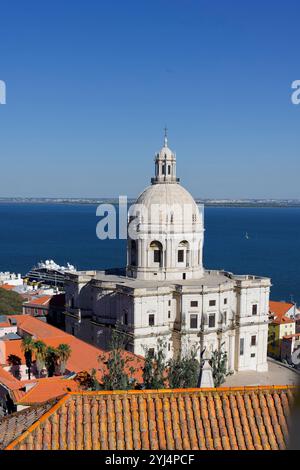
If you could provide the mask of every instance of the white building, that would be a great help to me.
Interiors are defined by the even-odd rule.
[[[168,359],[178,353],[184,354],[187,348],[195,345],[210,352],[221,347],[228,352],[228,369],[234,371],[248,370],[267,371],[268,320],[270,279],[249,275],[242,276],[222,271],[213,271],[204,269],[202,261],[204,234],[203,207],[198,207],[192,196],[180,184],[176,174],[176,155],[169,149],[166,136],[164,146],[155,157],[155,176],[129,212],[126,276],[115,275],[100,271],[84,271],[68,274],[66,285],[66,331],[100,347],[107,348],[111,330],[116,324],[127,334],[129,350],[144,356],[145,347],[156,349],[158,337],[164,339]]]
[[[0,286],[4,284],[8,284],[14,286],[22,286],[23,284],[23,280],[21,276],[21,274],[17,274],[8,272],[0,272]]]

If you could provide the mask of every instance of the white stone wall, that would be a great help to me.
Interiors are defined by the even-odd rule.
[[[222,346],[228,355],[228,370],[240,371],[247,370],[267,371],[268,312],[269,304],[269,280],[245,277],[233,277],[214,287],[191,285],[175,286],[170,283],[160,287],[151,287],[146,281],[144,287],[132,288],[108,282],[95,281],[84,286],[81,282],[68,287],[68,295],[72,295],[83,312],[87,309],[90,313],[89,317],[77,319],[75,315],[66,315],[66,327],[67,331],[99,347],[107,349],[109,345],[111,330],[110,326],[118,324],[128,340],[127,348],[138,354],[144,355],[147,348],[156,348],[158,338],[162,338],[165,343],[167,359],[171,358],[180,348],[183,355],[188,348],[195,346],[199,348],[199,352],[205,348],[209,353]],[[190,323],[191,315],[197,315],[197,327],[192,329]],[[215,324],[210,326],[209,321],[210,314],[215,316]],[[154,325],[149,324],[149,315],[154,315]],[[241,341],[243,339],[243,354],[239,354]],[[253,305],[257,305],[257,313],[253,316]],[[253,336],[257,337],[254,345],[252,340]]]

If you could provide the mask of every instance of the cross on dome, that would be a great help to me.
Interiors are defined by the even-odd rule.
[[[167,132],[168,130],[166,126],[165,125],[164,132],[164,147],[168,147],[168,141]]]

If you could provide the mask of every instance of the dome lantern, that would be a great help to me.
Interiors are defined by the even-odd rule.
[[[164,144],[160,151],[155,156],[155,177],[151,179],[151,184],[164,183],[178,183],[180,179],[176,177],[176,155],[171,150],[168,146],[167,128],[165,128],[164,140]]]

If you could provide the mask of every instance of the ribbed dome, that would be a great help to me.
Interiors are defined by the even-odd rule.
[[[178,204],[182,205],[185,204],[190,204],[194,207],[198,209],[195,201],[191,194],[183,187],[179,184],[160,183],[162,184],[155,184],[148,187],[141,193],[136,202],[136,204],[142,204],[148,207],[153,204],[168,205]]]
[[[197,204],[191,194],[179,184],[173,183],[162,183],[158,184],[154,184],[146,188],[137,199],[136,204],[141,205],[140,215],[145,219],[148,217],[148,222],[152,224],[172,223],[172,221],[175,225],[190,224],[201,221]]]

